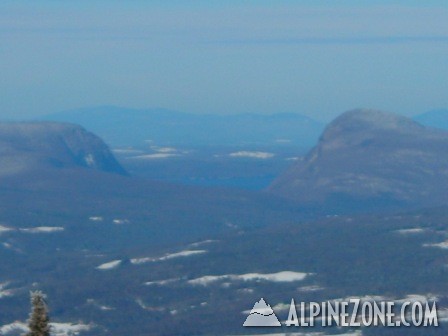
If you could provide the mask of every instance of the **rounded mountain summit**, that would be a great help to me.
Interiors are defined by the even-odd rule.
[[[443,204],[448,195],[448,132],[424,126],[408,118],[390,113],[373,110],[357,109],[345,113],[339,116],[326,127],[317,144],[309,153],[273,182],[269,189],[272,193],[304,203],[355,207],[357,205],[363,208],[388,205],[393,206],[429,206]]]
[[[62,168],[75,169],[84,168],[123,175],[127,174],[115,158],[107,146],[100,138],[77,125],[67,123],[45,122],[9,122],[0,124],[0,177],[22,174],[30,174],[31,172],[52,170]]]

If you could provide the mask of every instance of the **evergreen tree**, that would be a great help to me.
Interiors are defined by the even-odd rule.
[[[31,299],[32,310],[28,324],[30,331],[25,336],[50,336],[50,330],[48,312],[47,305],[45,301],[45,295],[40,291],[35,291],[30,293]]]

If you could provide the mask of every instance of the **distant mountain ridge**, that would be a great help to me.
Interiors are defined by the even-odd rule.
[[[413,119],[418,122],[426,126],[427,126],[448,130],[448,109],[435,109],[422,114],[417,115]]]
[[[125,175],[126,171],[119,164],[105,143],[99,138],[78,125],[50,122],[9,122],[0,124],[0,176],[16,174],[51,168],[85,168]]]
[[[185,146],[260,144],[290,143],[304,147],[310,147],[314,145],[324,127],[324,124],[302,115],[293,113],[281,113],[270,115],[254,114],[219,115],[186,113],[162,109],[139,109],[121,108],[113,106],[105,106],[101,107],[87,108],[57,113],[46,116],[44,120],[70,122],[82,125],[102,137],[106,142],[115,146],[129,146],[144,145],[146,141],[151,140],[158,144]]]
[[[415,204],[419,206],[443,204],[448,197],[448,173],[448,132],[426,127],[408,118],[385,112],[370,110],[354,110],[342,114],[327,126],[318,143],[302,160],[291,167],[288,171],[273,182],[269,189],[273,193],[304,202],[327,204],[337,202],[346,207],[355,207],[355,204],[374,207],[379,204],[383,206],[395,204],[406,205]]]

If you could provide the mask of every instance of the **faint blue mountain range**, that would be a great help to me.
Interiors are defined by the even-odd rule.
[[[448,109],[435,109],[422,114],[420,114],[414,117],[414,120],[426,126],[434,127],[447,130],[448,128]]]
[[[179,112],[165,109],[146,109],[142,110],[109,106],[102,106],[67,111],[44,116],[45,120],[68,122],[79,124],[99,135],[108,143],[114,146],[133,146],[142,145],[146,141],[153,141],[159,144],[190,146],[215,145],[236,145],[247,144],[264,145],[287,144],[303,147],[311,147],[316,143],[325,125],[308,117],[294,113],[281,113],[269,115],[247,113],[230,115],[195,114]]]

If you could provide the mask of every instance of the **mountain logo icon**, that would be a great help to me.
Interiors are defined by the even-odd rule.
[[[268,305],[262,297],[258,302],[255,303],[253,307],[243,325],[245,327],[280,327],[281,325],[277,317],[269,304]]]

